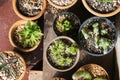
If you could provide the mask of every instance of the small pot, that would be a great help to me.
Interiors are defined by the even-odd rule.
[[[68,71],[75,67],[79,60],[80,52],[77,45],[76,45],[77,46],[77,51],[76,54],[74,55],[74,58],[75,58],[74,62],[72,61],[72,64],[71,63],[69,64],[70,66],[69,67],[68,66],[66,67],[66,66],[59,66],[57,63],[53,64],[54,62],[53,62],[54,60],[52,61],[53,58],[52,57],[51,58],[49,57],[50,55],[49,55],[50,53],[49,53],[49,50],[48,50],[51,44],[53,43],[54,41],[56,41],[56,40],[61,40],[68,43],[71,43],[71,44],[73,43],[76,44],[76,42],[74,40],[68,37],[65,36],[60,36],[54,39],[49,43],[49,45],[48,45],[47,50],[46,50],[45,59],[46,59],[46,61],[47,61],[48,65],[53,69],[60,72],[65,72],[65,71]],[[55,64],[57,65],[56,67]],[[72,58],[72,59],[74,59]],[[58,66],[59,66],[59,67]]]
[[[97,16],[104,17],[108,17],[113,16],[120,12],[120,6],[115,10],[111,12],[107,13],[101,13],[96,11],[91,8],[87,2],[87,0],[82,0],[82,2],[85,8],[91,13]]]
[[[34,47],[28,48],[24,48],[20,46],[17,45],[17,42],[16,44],[13,38],[14,34],[14,32],[19,25],[22,24],[26,24],[28,22],[25,20],[20,20],[16,22],[12,25],[12,26],[9,31],[9,35],[8,33],[9,36],[9,40],[11,44],[13,47],[18,49],[24,52],[29,52],[35,50],[39,45],[41,41],[40,40],[39,44],[35,45]],[[33,24],[32,20],[31,23]]]
[[[79,0],[73,0],[73,2],[71,4],[65,5],[64,6],[58,5],[51,1],[52,0],[47,0],[50,4],[56,8],[61,9],[67,9],[73,6],[74,4],[75,6],[75,3]]]
[[[102,67],[96,64],[86,64],[88,65],[84,65],[78,69],[73,75],[74,75],[74,76],[71,77],[75,78],[75,76],[74,74],[77,72],[84,71],[85,71],[89,72],[93,79],[94,78],[98,77],[105,78],[108,80],[110,80],[109,76],[106,70]],[[77,73],[77,77],[80,77],[78,75]]]
[[[106,18],[96,17],[92,17],[88,19],[84,22],[83,23],[80,28],[78,33],[79,45],[79,46],[89,54],[93,56],[103,56],[111,52],[115,46],[116,42],[117,42],[117,38],[118,36],[116,28],[110,20]],[[89,46],[88,44],[85,48],[84,45],[91,43],[90,44],[95,44],[95,36],[93,40],[91,36],[87,39],[88,41],[87,41],[86,40],[82,32],[82,29],[87,26],[86,30],[88,34],[91,30],[92,34],[94,30],[93,31],[94,27],[93,29],[93,23],[96,23],[97,20],[97,22],[101,21],[99,24],[98,29],[99,27],[99,32],[98,30],[99,34],[99,38],[100,36],[99,41],[101,37],[102,38],[106,38],[109,39],[109,38],[113,40],[111,40],[112,42],[111,47],[108,49],[106,53],[103,53],[102,49],[101,52],[97,52],[97,51],[101,50],[99,49],[100,47],[97,48],[94,46],[94,50],[93,47],[93,45],[92,46],[92,50],[90,47],[88,51],[88,46]],[[110,31],[108,31],[107,36],[105,35],[101,35],[101,33],[100,33],[102,29],[101,28],[103,27],[99,26],[102,24],[103,25],[102,23],[105,23],[105,26],[107,23],[107,28],[106,27],[106,25],[104,29],[107,29],[110,30],[111,29],[111,34]],[[109,35],[111,37],[108,37],[108,33]],[[95,33],[94,36],[96,35]],[[109,28],[110,26],[111,28]],[[88,42],[89,41],[89,43],[86,42]],[[95,48],[96,50],[95,52]],[[109,24],[109,27],[108,26]]]
[[[55,33],[56,33],[57,36],[66,36],[70,37],[74,39],[76,39],[77,34],[80,26],[81,24],[79,19],[74,13],[70,12],[65,12],[61,13],[55,17],[53,24],[53,28]],[[62,23],[62,24],[66,21],[64,20],[68,20],[72,26],[70,30],[68,30],[60,31],[59,27],[61,27],[56,23],[59,21],[63,22]],[[64,17],[63,18],[63,16],[64,16]]]
[[[23,65],[23,70],[24,70],[22,74],[21,73],[21,77],[20,75],[16,80],[22,80],[22,79],[24,76],[26,72],[26,64],[23,58],[22,59],[22,55],[21,57],[18,53],[11,51],[2,51],[4,52],[0,52],[0,56],[2,53],[12,56],[11,57],[15,55],[16,56],[22,61]],[[11,64],[12,64],[12,61],[8,62]],[[4,57],[5,59],[5,56]],[[8,59],[8,58],[7,57],[7,59]],[[18,65],[18,67],[19,67],[19,66]]]
[[[14,11],[17,15],[18,16],[23,19],[26,20],[35,20],[41,17],[45,11],[46,9],[46,5],[47,1],[45,0],[43,0],[43,7],[41,11],[36,15],[34,16],[28,16],[24,15],[19,11],[17,3],[17,0],[12,0],[13,9]]]

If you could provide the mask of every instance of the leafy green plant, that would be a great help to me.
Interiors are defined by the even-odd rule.
[[[68,20],[64,20],[63,22],[61,21],[57,21],[57,25],[63,30],[61,31],[67,31],[71,29],[72,27],[71,22]]]
[[[76,45],[72,43],[73,44],[67,44],[65,43],[61,40],[57,40],[55,41],[50,45],[49,49],[54,61],[57,62],[58,65],[61,66],[66,66],[71,64],[73,60],[72,57],[73,55],[74,57],[77,53],[78,49]]]
[[[22,38],[18,40],[20,41],[19,42],[24,48],[31,47],[32,47],[39,43],[41,39],[41,37],[43,34],[41,32],[40,27],[36,24],[38,23],[33,23],[33,24],[29,21],[28,21],[24,28],[23,29],[23,30],[17,32],[17,34]]]

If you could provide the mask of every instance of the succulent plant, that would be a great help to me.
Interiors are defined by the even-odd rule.
[[[17,32],[17,34],[19,37],[19,41],[18,41],[24,48],[36,46],[34,45],[39,44],[40,41],[43,34],[41,32],[40,28],[37,24],[36,22],[32,24],[30,21],[28,21],[24,28],[20,31]]]
[[[74,44],[67,44],[61,40],[55,40],[57,41],[53,41],[55,42],[51,44],[49,48],[51,54],[53,58],[53,60],[55,60],[59,66],[66,66],[71,64],[73,60],[71,56],[75,56],[77,53],[78,49],[76,45]]]
[[[79,71],[75,72],[72,76],[72,79],[75,80],[92,80],[92,78],[91,74],[87,71]]]
[[[92,24],[93,30],[91,33],[91,34],[90,34],[89,35],[90,31],[83,28],[81,31],[85,39],[88,39],[90,36],[92,34],[93,36],[94,34],[94,38],[95,42],[94,41],[95,45],[95,48],[101,48],[99,47],[103,48],[103,52],[105,55],[110,47],[111,49],[112,43],[112,41],[110,39],[103,37],[108,34],[108,30],[106,29],[101,29],[101,31],[99,27],[101,26],[100,23],[96,22]]]
[[[62,22],[58,21],[57,24],[62,30],[63,31],[67,31],[71,29],[72,27],[72,26],[69,20],[65,20]]]

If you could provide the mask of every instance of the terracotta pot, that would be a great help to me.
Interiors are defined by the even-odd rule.
[[[43,4],[43,8],[36,16],[30,17],[26,16],[21,13],[20,12],[18,9],[17,5],[15,4],[17,4],[17,0],[12,0],[13,9],[14,11],[17,15],[18,16],[23,19],[26,20],[35,20],[41,17],[46,10],[46,2],[48,1],[44,0],[42,1],[44,1]]]
[[[75,0],[70,4],[65,6],[61,6],[54,3],[50,0],[47,0],[50,4],[56,8],[61,9],[67,9],[73,6],[74,4],[75,6],[75,3],[79,0]]]
[[[66,79],[58,77],[55,77],[51,79],[49,80],[66,80]]]
[[[23,48],[17,45],[14,40],[13,37],[14,35],[13,34],[17,27],[21,24],[26,24],[28,22],[25,20],[20,20],[16,22],[12,25],[12,26],[9,31],[9,35],[8,33],[9,37],[9,40],[11,44],[13,47],[18,49],[24,52],[29,52],[35,50],[39,45],[41,41],[36,45],[34,47],[28,48]],[[33,23],[32,20],[31,23]]]
[[[2,51],[4,52],[0,52],[0,54],[4,53],[5,54],[11,54],[15,55],[22,61],[23,65],[24,72],[21,74],[22,75],[18,77],[17,80],[22,80],[22,79],[24,76],[26,72],[26,64],[23,58],[21,57],[23,56],[21,56],[17,53],[13,51]]]
[[[77,70],[76,72],[81,71],[88,71],[91,75],[93,78],[99,77],[103,78],[107,78],[105,79],[110,80],[109,76],[106,70],[102,67],[96,64],[86,64],[88,65],[84,65]]]
[[[104,17],[108,17],[113,16],[120,12],[120,6],[115,10],[109,13],[101,13],[97,12],[91,8],[87,2],[87,0],[82,0],[82,2],[85,8],[91,13],[97,16]]]
[[[76,59],[73,64],[69,67],[65,69],[59,69],[59,68],[54,66],[50,60],[49,61],[47,50],[48,52],[49,45],[51,45],[51,43],[52,43],[56,40],[62,39],[67,40],[69,40],[67,42],[71,41],[69,42],[77,44],[76,43],[73,39],[72,39],[68,37],[64,36],[60,36],[54,39],[50,42],[48,46],[45,54],[45,58],[49,66],[53,69],[57,71],[62,72],[68,71],[75,67],[77,64],[79,60],[80,54],[80,52],[79,47],[76,55]]]

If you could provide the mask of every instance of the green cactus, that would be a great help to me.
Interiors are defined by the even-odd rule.
[[[88,39],[89,38],[89,34],[88,34],[87,30],[83,29],[81,30],[83,35],[85,39]]]

